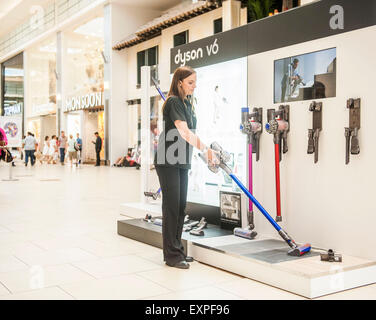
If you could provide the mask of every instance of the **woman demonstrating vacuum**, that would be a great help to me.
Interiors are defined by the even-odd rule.
[[[190,99],[196,87],[196,73],[192,68],[185,66],[179,68],[175,71],[167,98],[163,106],[163,114],[164,130],[159,137],[158,148],[155,156],[154,163],[159,180],[163,195],[162,202],[162,210],[163,218],[162,226],[163,248],[164,260],[168,266],[184,269],[190,268],[188,262],[192,262],[194,258],[185,256],[184,249],[181,240],[184,220],[188,183],[188,171],[191,166],[192,149],[194,147],[207,154],[208,162],[214,164],[220,163],[215,155],[215,151],[205,146],[194,132],[197,120]]]

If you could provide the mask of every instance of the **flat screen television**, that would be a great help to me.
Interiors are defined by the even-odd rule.
[[[331,48],[323,50],[285,58],[274,61],[274,103],[281,103],[306,100],[328,98],[336,96],[336,48]]]

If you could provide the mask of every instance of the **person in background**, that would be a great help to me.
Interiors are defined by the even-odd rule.
[[[50,156],[50,161],[54,164],[56,164],[57,159],[58,155],[57,139],[56,135],[52,135],[50,142],[50,144],[48,152],[49,158]]]
[[[8,142],[5,131],[0,127],[0,154],[1,156],[4,151],[5,153],[5,151],[1,149],[1,147],[7,147],[5,146],[9,143]]]
[[[73,160],[75,160],[76,161],[76,165],[77,167],[77,152],[75,147],[76,145],[76,140],[74,139],[72,133],[69,137],[68,146],[68,151],[69,159],[71,163],[71,167],[73,164]]]
[[[41,160],[41,162],[42,164],[44,160],[45,161],[48,163],[52,162],[49,154],[50,145],[50,141],[49,136],[45,136],[43,151],[43,153],[42,151],[43,156]]]
[[[79,133],[77,133],[76,144],[78,150],[77,151],[77,158],[78,164],[81,164],[82,148],[82,140],[79,136]]]
[[[96,141],[92,141],[93,144],[95,144],[96,158],[96,165],[94,166],[100,166],[100,154],[102,147],[102,141],[101,137],[100,137],[98,132],[96,132],[94,133],[96,137]]]
[[[132,148],[128,148],[128,150],[127,154],[123,157],[119,157],[115,162],[113,166],[118,167],[137,167],[141,166],[135,161],[135,156],[133,152],[132,153]]]
[[[25,151],[25,167],[26,165],[27,167],[29,158],[30,158],[31,164],[31,166],[34,166],[35,162],[35,152],[37,149],[38,145],[36,140],[31,132],[28,132],[28,134],[26,138],[24,139],[23,143],[23,147]]]
[[[61,165],[64,165],[65,156],[67,145],[67,140],[68,140],[66,136],[64,131],[61,131],[61,135],[58,140],[59,142],[60,159]]]

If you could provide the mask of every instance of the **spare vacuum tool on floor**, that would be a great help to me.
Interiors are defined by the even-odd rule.
[[[159,197],[160,199],[161,189],[160,187],[157,191],[158,192],[144,192],[144,194],[146,197],[153,198],[153,200],[157,200]]]
[[[183,226],[183,230],[184,232],[191,231],[193,227],[197,226],[199,223],[199,221],[191,221],[193,222],[185,223]]]
[[[280,176],[279,163],[282,159],[282,152],[285,153],[288,151],[287,140],[287,135],[290,129],[289,116],[289,105],[280,105],[279,110],[271,109],[267,109],[267,123],[265,126],[267,132],[273,135],[273,139],[275,146],[275,168],[276,190],[276,204],[277,212],[276,221],[282,221],[281,209],[280,190]],[[283,142],[283,148],[281,147]]]
[[[162,218],[156,218],[153,222],[154,225],[162,226]]]
[[[295,256],[301,256],[311,250],[310,244],[306,244],[302,246],[298,246],[292,238],[283,230],[254,197],[240,181],[233,173],[231,169],[227,166],[226,162],[228,162],[228,153],[221,148],[218,143],[212,143],[211,146],[212,149],[218,152],[219,164],[218,166],[209,165],[206,156],[207,155],[199,154],[200,158],[206,163],[208,164],[208,167],[212,172],[217,173],[220,168],[226,172],[235,182],[239,187],[248,197],[256,206],[277,231],[284,241],[292,248],[288,251],[288,255]]]
[[[143,218],[143,221],[151,223],[152,221],[152,216],[150,214],[146,214],[145,218]]]
[[[332,249],[329,249],[327,252],[327,253],[320,254],[320,259],[321,261],[336,262],[342,262],[342,255],[340,254],[335,253]]]
[[[200,236],[204,236],[204,232],[203,229],[207,227],[207,222],[205,218],[206,217],[202,217],[201,219],[195,228],[190,231],[190,234],[193,235]]]

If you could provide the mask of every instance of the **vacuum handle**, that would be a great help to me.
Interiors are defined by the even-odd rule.
[[[256,152],[255,151],[256,155],[256,161],[259,161],[260,153],[260,135],[261,133],[259,132],[255,134],[254,135],[254,145]]]
[[[350,151],[350,137],[351,131],[350,133],[350,128],[345,128],[345,135],[346,143],[346,147],[345,147],[346,149],[345,164],[348,164],[350,159],[349,155]]]
[[[318,155],[319,145],[318,147],[319,143],[319,131],[317,128],[314,132],[314,137],[313,135],[314,143],[314,163],[317,163],[318,161]]]
[[[284,131],[282,135],[283,145],[283,153],[287,153],[288,151],[287,136],[287,131]]]
[[[354,128],[351,133],[351,154],[355,154],[355,155],[360,153],[359,143],[358,136],[358,129],[356,128]]]
[[[313,136],[314,134],[313,129],[308,129],[308,146],[307,153],[310,154],[314,153],[315,148],[314,147],[314,141]]]

